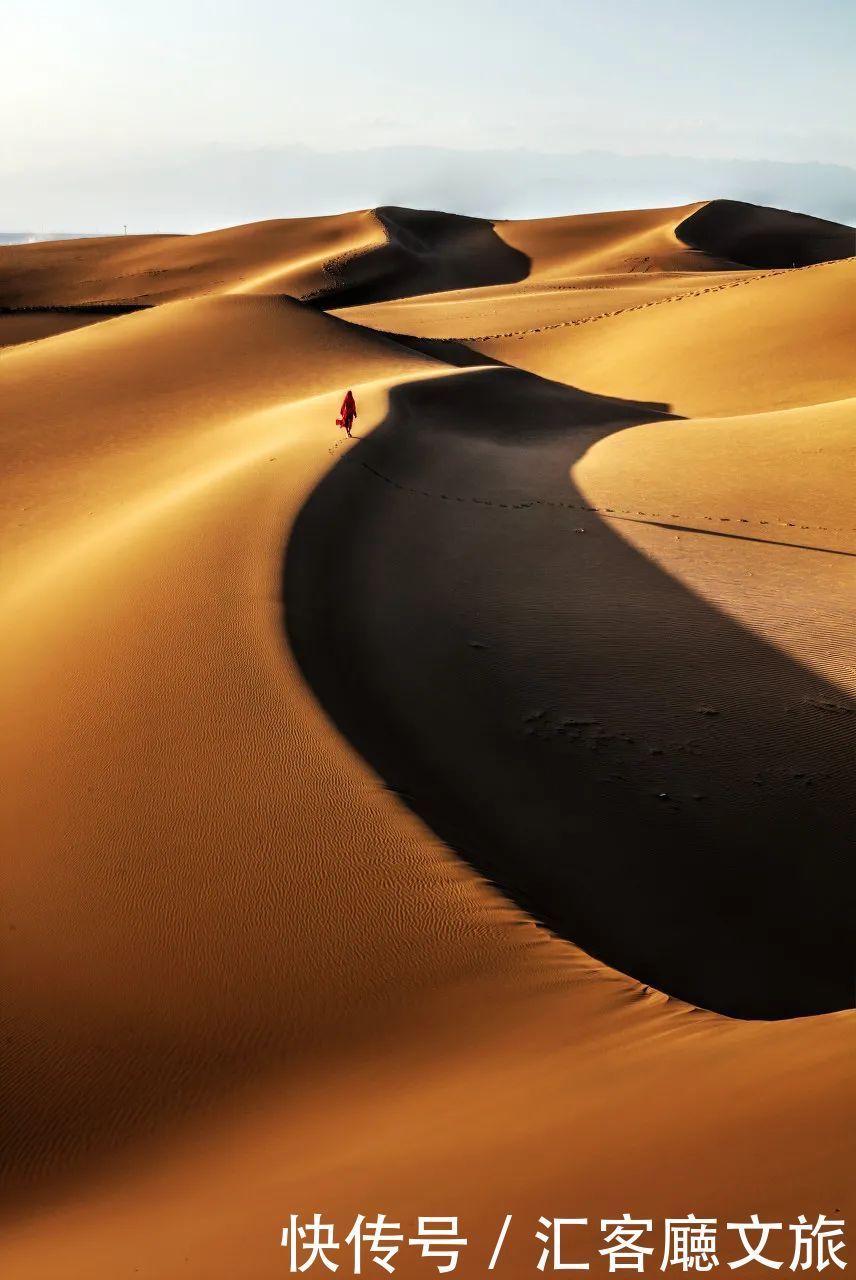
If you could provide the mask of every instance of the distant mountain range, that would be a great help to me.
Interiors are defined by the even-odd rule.
[[[93,162],[20,172],[6,182],[6,217],[22,226],[71,225],[116,235],[126,222],[130,232],[196,231],[271,218],[319,214],[386,205],[432,208],[492,218],[518,218],[673,205],[720,197],[800,211],[851,225],[856,223],[856,170],[839,165],[616,154],[596,151],[560,155],[530,150],[459,151],[425,147],[390,147],[335,153],[295,146],[249,151],[210,147],[159,158],[128,158],[121,163],[96,167]],[[42,233],[17,233],[14,239],[42,238]]]

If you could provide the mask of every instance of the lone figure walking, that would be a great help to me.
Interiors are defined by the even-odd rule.
[[[349,438],[352,436],[352,425],[357,416],[357,410],[355,400],[351,390],[349,388],[342,403],[340,411],[340,416],[337,420],[337,426],[344,427]]]

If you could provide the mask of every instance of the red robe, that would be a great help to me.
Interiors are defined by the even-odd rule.
[[[337,424],[349,430],[357,414],[356,404],[352,393],[349,389],[344,399],[340,411],[340,416],[337,420]]]

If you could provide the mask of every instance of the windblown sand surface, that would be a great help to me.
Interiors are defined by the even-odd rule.
[[[271,223],[196,236],[74,241],[0,248],[0,442],[4,479],[4,845],[0,907],[0,1152],[4,1189],[0,1273],[19,1279],[265,1280],[288,1273],[280,1228],[319,1210],[345,1236],[357,1213],[385,1213],[409,1232],[418,1214],[457,1214],[469,1242],[456,1275],[484,1275],[504,1215],[515,1215],[497,1275],[536,1275],[538,1217],[812,1217],[856,1211],[853,967],[856,687],[856,396],[853,234],[845,228],[730,203],[511,224],[394,209]],[[357,440],[345,441],[333,424],[345,387],[358,398]],[[607,1273],[597,1230],[579,1239],[595,1275]],[[405,1247],[395,1274],[432,1275],[435,1268]]]

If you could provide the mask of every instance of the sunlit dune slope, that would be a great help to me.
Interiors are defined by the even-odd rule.
[[[651,292],[636,301],[659,296],[669,287],[668,277],[678,277],[670,292],[681,292],[686,278],[694,273],[750,272],[758,255],[751,252],[769,227],[771,248],[762,265],[784,267],[846,256],[852,251],[850,229],[818,220],[719,201],[670,208],[515,221],[491,221],[384,207],[375,212],[387,235],[388,247],[340,263],[341,286],[327,295],[326,306],[360,306],[413,295],[446,294],[438,303],[462,301],[448,296],[450,292],[491,286],[499,299],[538,286],[546,290],[577,281],[576,287],[604,288],[604,276],[650,275],[664,279],[642,286]],[[722,251],[722,245],[742,250],[745,260],[737,260]],[[479,332],[501,332],[501,322]],[[567,300],[573,315],[574,297]],[[395,322],[389,327],[403,333]],[[374,316],[368,322],[378,328]]]
[[[278,601],[278,562],[290,507],[331,461],[331,426],[344,380],[358,368],[367,413],[389,379],[418,375],[427,362],[295,305],[244,298],[178,304],[114,321],[6,357],[0,370],[6,470],[15,480],[4,492],[9,577],[4,598],[4,724],[17,727],[5,744],[4,830],[16,835],[3,871],[4,948],[3,1155],[16,1180],[153,1123],[159,1112],[306,1048],[334,1016],[341,1030],[348,1004],[399,1006],[432,970],[410,933],[421,932],[432,887],[390,909],[364,872],[370,861],[382,877],[385,838],[368,817],[376,805],[396,808],[377,794],[356,822],[336,780],[338,743],[317,776],[311,764],[313,736],[329,740],[320,715],[307,735],[300,718],[311,704],[293,676],[282,643]],[[451,974],[467,973],[480,946],[469,927],[460,932],[440,889],[437,963]],[[412,863],[413,830],[403,818],[388,858]],[[440,870],[453,901],[460,876]],[[360,770],[345,786],[373,790]]]
[[[676,227],[703,206],[700,202],[681,207],[623,211],[566,217],[498,222],[496,226],[498,235],[531,260],[533,277],[546,280],[575,275],[636,271],[683,271],[715,269],[734,265],[729,259],[717,259],[704,250],[696,250],[676,237]]]
[[[699,204],[677,208],[490,223],[438,214],[416,214],[407,210],[379,211],[389,236],[390,279],[379,286],[375,268],[383,255],[373,254],[342,264],[343,280],[355,282],[341,294],[332,294],[324,304],[346,308],[340,314],[353,322],[395,333],[434,338],[474,337],[600,315],[608,298],[610,308],[637,305],[733,278],[733,264],[687,248],[674,231]]]
[[[720,200],[674,208],[516,221],[497,221],[389,206],[333,216],[275,220],[193,235],[123,236],[0,246],[0,307],[68,307],[107,302],[142,305],[221,292],[260,292],[321,299],[326,307],[342,307],[453,290],[515,285],[548,285],[579,276],[708,272],[755,266],[791,266],[852,253],[850,229],[815,219]],[[753,247],[761,243],[774,247],[759,258]]]
[[[31,531],[63,527],[70,514],[97,517],[100,499],[109,495],[118,475],[132,494],[144,494],[154,478],[169,486],[176,478],[176,463],[185,455],[193,461],[217,463],[216,429],[228,425],[237,448],[246,441],[234,425],[239,415],[277,407],[293,399],[296,379],[302,397],[336,391],[356,368],[366,382],[391,370],[419,367],[420,357],[285,298],[224,297],[186,301],[117,318],[91,328],[5,353],[3,360],[2,404],[3,422],[0,456],[7,479],[1,502],[16,543]]]
[[[334,305],[522,279],[529,270],[528,259],[495,234],[490,221],[391,207],[333,216],[273,221],[189,236],[137,236],[40,243],[0,248],[0,306],[13,308],[119,302],[143,305],[215,293],[260,293],[310,297]]]
[[[856,393],[856,367],[852,358],[854,329],[852,291],[856,282],[856,259],[757,276],[626,311],[600,319],[471,343],[476,350],[497,360],[597,393],[666,404],[673,412],[686,416],[753,412],[841,398]]]
[[[0,306],[71,305],[98,302],[130,302],[149,305],[167,300],[232,291],[278,293],[301,297],[329,286],[323,265],[344,253],[361,253],[385,243],[382,229],[370,211],[322,217],[277,220],[193,235],[95,238],[0,247]]]
[[[755,530],[762,524],[774,535],[795,539],[806,532],[856,534],[856,511],[847,478],[856,463],[856,400],[852,398],[771,412],[650,423],[610,435],[587,452],[574,471],[583,484],[607,473],[629,493],[644,494],[647,502],[665,512],[682,501],[686,513],[722,508],[720,523],[743,524],[740,511],[751,507]]]
[[[786,268],[852,256],[856,249],[854,228],[805,215],[728,200],[710,200],[672,208],[626,211],[495,224],[500,236],[531,259],[533,276],[546,279],[571,275],[623,271],[685,271],[741,267]]]
[[[714,201],[681,208],[494,223],[496,235],[526,255],[531,265],[525,279],[364,305],[341,312],[345,318],[376,329],[426,338],[523,337],[538,329],[561,327],[750,280],[764,267],[768,272],[856,255],[856,232],[851,228],[799,215],[727,201]]]
[[[830,682],[829,690],[806,695],[819,724],[827,724],[830,739],[850,723],[856,746],[856,714],[848,709],[856,692],[856,655],[853,644],[853,611],[856,588],[856,519],[851,480],[856,470],[856,402],[853,398],[775,412],[652,424],[612,434],[589,449],[573,469],[573,478],[591,505],[607,516],[615,531],[699,596]],[[790,777],[807,789],[818,785],[795,758],[803,743],[791,742]],[[759,766],[770,782],[770,754]],[[830,803],[818,795],[816,803],[826,813]],[[785,718],[793,718],[800,710],[793,705]]]

